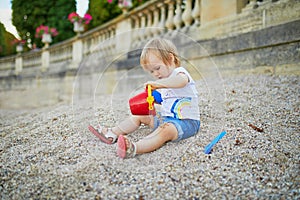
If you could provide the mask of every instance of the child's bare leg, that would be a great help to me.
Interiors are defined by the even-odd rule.
[[[174,124],[170,123],[166,123],[164,124],[156,129],[156,130],[146,137],[136,143],[136,153],[139,154],[150,152],[155,150],[159,148],[164,145],[167,141],[169,141],[177,139],[178,135],[177,129],[176,128]]]
[[[152,115],[138,116],[140,115],[134,115],[126,119],[116,126],[112,128],[112,132],[116,134],[117,135],[121,135],[131,133],[136,130],[138,129],[141,124],[149,125],[152,129],[154,125],[154,119]]]

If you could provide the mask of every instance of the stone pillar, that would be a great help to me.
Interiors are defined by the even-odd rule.
[[[49,66],[50,62],[50,54],[48,48],[43,48],[42,55],[42,66],[41,71],[43,72],[47,70]]]
[[[176,2],[176,6],[175,15],[173,19],[173,22],[176,28],[176,30],[179,30],[181,27],[183,22],[182,19],[182,11],[181,4],[181,0],[177,0]]]
[[[153,12],[153,22],[152,27],[156,28],[152,30],[153,35],[155,35],[155,36],[160,34],[161,30],[158,29],[159,25],[159,8],[155,6],[154,6],[151,8]]]
[[[131,21],[130,17],[119,22],[116,26],[116,39],[115,43],[116,45],[115,49],[121,53],[127,52],[130,50],[132,39],[132,32]]]
[[[201,0],[201,24],[204,24],[215,20],[221,18],[228,17],[226,16],[234,15],[238,13],[238,6],[237,4],[238,0]]]
[[[192,13],[192,2],[191,0],[187,0],[186,3],[186,7],[182,15],[182,18],[185,25],[185,28],[189,28],[193,20]]]
[[[72,65],[71,63],[70,68],[74,69],[78,68],[81,61],[83,57],[83,47],[82,40],[80,38],[76,38],[78,39],[74,41],[72,45]]]
[[[151,27],[147,29],[146,30],[146,38],[151,38],[152,36],[151,28],[153,24],[152,19],[152,11],[149,9],[147,9],[146,12],[146,19],[147,23],[146,27]]]
[[[165,4],[161,3],[159,3],[158,6],[160,9],[160,21],[158,26],[160,29],[160,34],[163,34],[165,32],[166,16],[166,9]]]
[[[17,75],[22,71],[23,65],[23,60],[21,56],[19,54],[16,58],[15,63],[15,75]]]
[[[141,13],[140,11],[139,16],[141,20],[141,25],[139,33],[139,36],[141,43],[144,41],[145,37],[146,21],[146,17],[144,13],[142,11]]]
[[[194,19],[194,23],[193,26],[196,27],[200,26],[201,21],[200,17],[201,9],[201,4],[200,0],[195,0],[195,4],[193,9],[192,11],[192,15]]]
[[[169,32],[171,32],[173,29],[175,25],[173,21],[174,19],[174,1],[169,1],[168,4],[168,14],[166,22],[166,26]]]
[[[132,40],[132,46],[135,47],[139,45],[139,31],[140,19],[137,15],[133,15],[131,16],[133,25]]]

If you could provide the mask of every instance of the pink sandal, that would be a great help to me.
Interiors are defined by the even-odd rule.
[[[112,144],[116,142],[117,140],[117,135],[112,132],[109,128],[106,134],[103,134],[103,127],[99,125],[95,128],[91,125],[89,125],[88,128],[91,132],[103,142],[107,144]],[[111,138],[112,140],[109,139]]]
[[[119,157],[124,159],[125,158],[131,158],[135,156],[136,154],[136,145],[124,136],[122,135],[121,134],[118,138],[118,142],[117,143],[118,147],[117,149],[117,153]]]

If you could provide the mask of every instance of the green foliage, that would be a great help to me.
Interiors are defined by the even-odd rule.
[[[121,14],[122,12],[119,8],[117,4],[118,3],[108,3],[107,0],[89,0],[88,13],[92,15],[93,19],[89,25],[88,24],[89,29],[99,26]]]
[[[33,44],[34,42],[38,47],[42,47],[41,38],[35,38],[35,29],[40,25],[45,25],[56,28],[60,34],[53,38],[52,44],[65,40],[75,35],[73,31],[73,25],[67,20],[68,14],[76,10],[76,0],[31,0],[30,2],[22,0],[12,0],[12,21],[18,32],[18,33],[22,39],[25,39]]]
[[[109,4],[107,0],[89,0],[88,12],[86,12],[90,14],[93,16],[93,20],[91,22],[88,26],[89,29],[96,27],[105,23],[113,19],[119,15],[123,14],[121,10],[118,6],[118,0],[113,0],[113,2]],[[144,3],[149,0],[134,0],[132,1],[133,5],[132,9]]]
[[[75,34],[73,30],[73,24],[69,22],[68,17],[69,13],[76,11],[76,4],[75,0],[71,0],[74,2],[72,4],[70,0],[56,0],[55,2],[55,6],[50,8],[48,15],[49,21],[49,25],[50,27],[54,27],[58,30],[59,34],[54,38],[54,42],[58,42],[73,37]]]
[[[59,35],[53,38],[52,44],[65,40],[74,36],[75,34],[73,30],[73,24],[68,21],[68,15],[72,12],[76,11],[76,0],[32,0],[28,1],[20,0],[11,0],[12,4],[12,20],[13,24],[16,28],[21,38],[27,41],[32,44],[36,44],[38,48],[43,46],[40,38],[35,38],[35,31],[37,27],[43,24],[52,27],[56,28],[59,33]],[[93,19],[90,24],[86,25],[86,29],[91,29],[103,24],[122,14],[121,10],[118,6],[118,0],[114,0],[111,4],[106,1],[108,0],[89,0],[89,8],[87,12],[92,15]],[[142,4],[148,0],[133,0],[133,7],[132,9]],[[9,45],[5,44],[1,44],[5,50],[9,49]],[[0,38],[6,37],[4,33],[0,32]]]
[[[148,1],[150,0],[134,0],[132,1],[133,3],[133,8],[135,8],[143,4]]]
[[[15,45],[12,44],[12,42],[15,38],[11,33],[7,32],[3,24],[0,21],[0,57],[1,57],[13,54],[15,53]]]

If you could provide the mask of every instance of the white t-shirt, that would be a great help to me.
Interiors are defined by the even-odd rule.
[[[194,80],[192,78],[186,69],[182,67],[179,67],[174,69],[174,70],[170,76],[174,76],[178,74],[179,73],[183,73],[187,75],[189,79],[188,83],[185,87],[181,88],[163,88],[159,90],[161,94],[162,99],[163,99],[162,103],[161,114],[163,116],[168,116],[173,117],[179,119],[191,119],[200,120],[200,115],[198,103],[198,93],[196,89]]]

